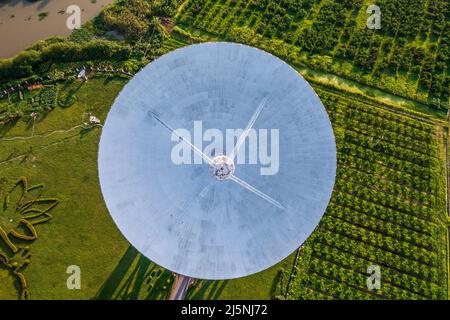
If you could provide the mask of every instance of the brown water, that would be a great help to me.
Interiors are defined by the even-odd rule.
[[[38,40],[58,35],[67,36],[72,32],[66,26],[66,22],[69,15],[65,13],[68,6],[74,4],[78,5],[82,10],[81,17],[82,23],[86,22],[98,14],[99,11],[106,5],[113,2],[115,0],[43,0],[35,2],[29,2],[25,0],[0,0],[0,58],[12,57]],[[39,21],[39,13],[48,12],[48,16]]]

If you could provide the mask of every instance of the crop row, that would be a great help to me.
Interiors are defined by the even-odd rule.
[[[393,182],[375,174],[369,174],[350,168],[343,166],[338,166],[338,175],[341,180],[354,182],[354,183],[366,186],[373,186],[377,190],[396,196],[403,201],[420,204],[427,207],[433,207],[436,203],[434,195],[426,194],[428,193],[418,191],[402,184]]]
[[[396,196],[390,195],[377,190],[372,186],[362,186],[364,185],[343,181],[339,178],[336,182],[335,188],[352,196],[360,198],[370,202],[378,204],[391,209],[431,221],[436,218],[436,210],[414,203],[399,200]]]
[[[362,172],[370,174],[376,174],[384,179],[401,184],[420,192],[430,193],[433,188],[432,184],[429,179],[424,179],[414,175],[399,168],[391,167],[382,163],[373,161],[372,159],[366,159],[346,154],[341,153],[338,155],[339,159],[339,163],[348,167],[353,168]]]
[[[383,206],[379,204],[375,204],[366,200],[354,197],[343,192],[336,191],[334,196],[332,199],[331,204],[338,206],[343,210],[345,215],[356,215],[361,217],[368,216],[377,218],[377,219],[401,226],[407,230],[418,232],[424,235],[432,236],[435,229],[435,226],[427,220],[412,215],[408,213],[399,212]],[[334,206],[330,206],[329,210],[335,210]]]
[[[380,247],[379,246],[362,242],[352,237],[321,228],[319,234],[314,238],[315,244],[322,244],[337,249],[347,256],[353,256],[370,261],[374,264],[383,267],[391,268],[399,273],[403,273],[432,283],[440,284],[441,274],[440,276],[438,268],[424,264],[421,262],[414,259],[410,259],[407,252],[399,254],[395,252],[387,251]]]
[[[362,273],[366,273],[368,267],[371,266],[376,265],[380,268],[381,274],[384,279],[387,275],[391,279],[390,282],[395,283],[404,288],[409,288],[412,292],[420,293],[411,287],[418,285],[432,289],[439,287],[439,283],[433,281],[429,278],[423,277],[420,275],[403,272],[399,272],[398,266],[394,265],[391,266],[386,264],[378,265],[376,261],[370,260],[370,258],[349,254],[342,250],[328,245],[324,243],[316,243],[312,249],[312,255],[318,257],[323,257],[324,260],[329,261],[342,266],[351,267],[355,270],[358,270]],[[393,280],[396,278],[401,280]]]
[[[420,296],[410,291],[402,289],[392,285],[388,282],[384,281],[380,289],[369,291],[367,284],[368,274],[364,274],[360,272],[357,272],[349,268],[342,268],[334,264],[321,259],[313,258],[310,265],[310,271],[325,278],[329,278],[344,284],[356,291],[358,291],[375,296],[372,298],[383,299],[388,299],[392,300],[397,299],[421,299]]]
[[[400,159],[396,157],[372,150],[365,145],[363,146],[356,144],[359,139],[358,138],[354,139],[354,143],[350,143],[345,141],[339,150],[341,153],[370,161],[375,161],[381,164],[386,166],[418,177],[423,180],[431,180],[433,175],[433,169],[429,168],[423,167],[414,163],[406,161],[404,161],[408,159]],[[351,140],[346,132],[346,139]]]
[[[429,156],[430,155],[425,155],[389,142],[384,140],[376,139],[359,134],[348,129],[345,133],[345,140],[350,143],[364,147],[372,150],[375,152],[382,153],[403,161],[408,162],[415,165],[423,167],[432,167],[436,165],[436,160]]]
[[[435,299],[439,298],[440,286],[434,283],[407,275],[385,267],[380,267],[381,278],[383,283],[382,287],[386,290],[386,284],[399,289],[409,291],[423,297]],[[343,255],[338,249],[329,247],[322,245],[314,247],[313,255],[319,259],[343,268],[360,273],[367,281],[367,267],[374,265],[373,262],[351,256]],[[362,282],[361,286],[367,288],[367,284]]]
[[[353,299],[440,299],[446,297],[446,273],[444,264],[445,230],[440,218],[445,216],[445,196],[440,189],[445,180],[441,175],[442,163],[439,152],[439,142],[435,126],[373,106],[360,103],[320,90],[319,94],[329,113],[335,133],[338,150],[338,166],[334,191],[327,210],[312,238],[305,246],[311,250],[303,250],[302,260],[308,262],[297,271],[293,295],[300,298]],[[382,286],[380,290],[370,290],[366,287],[369,274],[365,271],[369,265],[379,265],[382,273]]]
[[[362,135],[371,140],[371,141],[376,140],[390,144],[409,150],[413,152],[419,153],[423,156],[428,156],[434,157],[437,153],[437,148],[436,144],[423,142],[419,140],[413,140],[413,138],[397,134],[379,127],[371,126],[355,120],[356,121],[347,121],[347,130],[352,131],[358,135]]]
[[[390,140],[394,143],[398,143],[403,146],[407,146],[414,147],[414,146],[423,147],[427,150],[431,150],[435,149],[435,139],[434,135],[427,131],[411,127],[407,125],[396,123],[394,119],[383,119],[371,114],[366,114],[357,112],[349,111],[350,106],[344,105],[337,108],[328,108],[331,113],[330,118],[333,120],[333,124],[348,129],[358,130],[363,130],[372,136],[377,135]]]
[[[387,129],[398,133],[411,131],[415,139],[422,137],[420,133],[412,129],[423,131],[428,134],[433,133],[435,129],[433,125],[425,122],[420,122],[415,119],[386,110],[379,108],[375,108],[370,105],[363,103],[355,103],[347,98],[335,95],[321,89],[315,89],[318,91],[322,101],[331,112],[343,111],[348,117],[355,116],[362,120],[378,125],[381,125]],[[400,126],[401,131],[397,131],[396,126]],[[427,139],[431,136],[422,136]]]
[[[392,223],[379,219],[375,216],[363,215],[353,211],[349,207],[330,206],[327,212],[328,216],[332,217],[339,220],[365,229],[371,231],[391,237],[399,241],[405,242],[418,247],[429,251],[437,249],[438,245],[434,239],[428,235],[422,234]]]
[[[321,220],[321,227],[336,234],[340,234],[368,245],[376,246],[385,251],[399,255],[410,260],[416,261],[429,267],[436,267],[437,263],[437,254],[422,248],[419,248],[406,242],[400,241],[389,236],[366,229],[362,226],[358,226],[353,224],[326,216]]]

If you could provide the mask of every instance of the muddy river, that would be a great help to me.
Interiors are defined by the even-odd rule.
[[[106,5],[113,2],[115,0],[43,0],[35,2],[31,2],[26,0],[0,0],[0,58],[12,57],[36,41],[57,35],[65,36],[70,34],[71,30],[67,28],[66,22],[70,15],[66,13],[67,7],[74,4],[81,8],[81,18],[82,24],[92,18]]]

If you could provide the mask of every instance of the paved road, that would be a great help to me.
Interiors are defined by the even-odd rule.
[[[181,275],[177,275],[169,297],[170,300],[184,300],[185,297],[190,284],[192,280],[192,278],[185,276]]]

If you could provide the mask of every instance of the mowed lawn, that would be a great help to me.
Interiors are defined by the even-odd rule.
[[[29,245],[32,256],[30,265],[24,270],[32,299],[161,299],[166,297],[172,280],[170,273],[160,268],[138,253],[124,238],[116,227],[107,210],[100,191],[97,169],[98,142],[101,134],[101,127],[85,130],[80,127],[66,132],[58,132],[80,125],[87,117],[86,112],[90,112],[104,121],[115,98],[128,80],[121,78],[92,78],[83,84],[77,81],[59,87],[62,93],[75,90],[77,102],[69,108],[58,107],[36,121],[34,132],[37,136],[29,140],[0,141],[0,178],[6,178],[10,184],[22,176],[27,176],[30,185],[45,183],[43,196],[59,198],[60,204],[51,211],[54,218],[48,222],[37,226],[38,239],[33,242],[20,245]],[[276,292],[279,267],[292,268],[292,256],[282,263],[264,272],[246,278],[222,282],[200,282],[192,291],[189,297],[205,299],[210,298],[218,299],[271,298]],[[0,132],[1,138],[31,136],[32,124],[19,119],[14,125],[4,128]],[[13,276],[0,268],[0,298],[17,298]],[[69,276],[66,271],[71,264],[81,267],[81,290],[68,290],[66,283]],[[43,135],[59,130],[47,138]],[[0,250],[8,250],[1,243]]]

